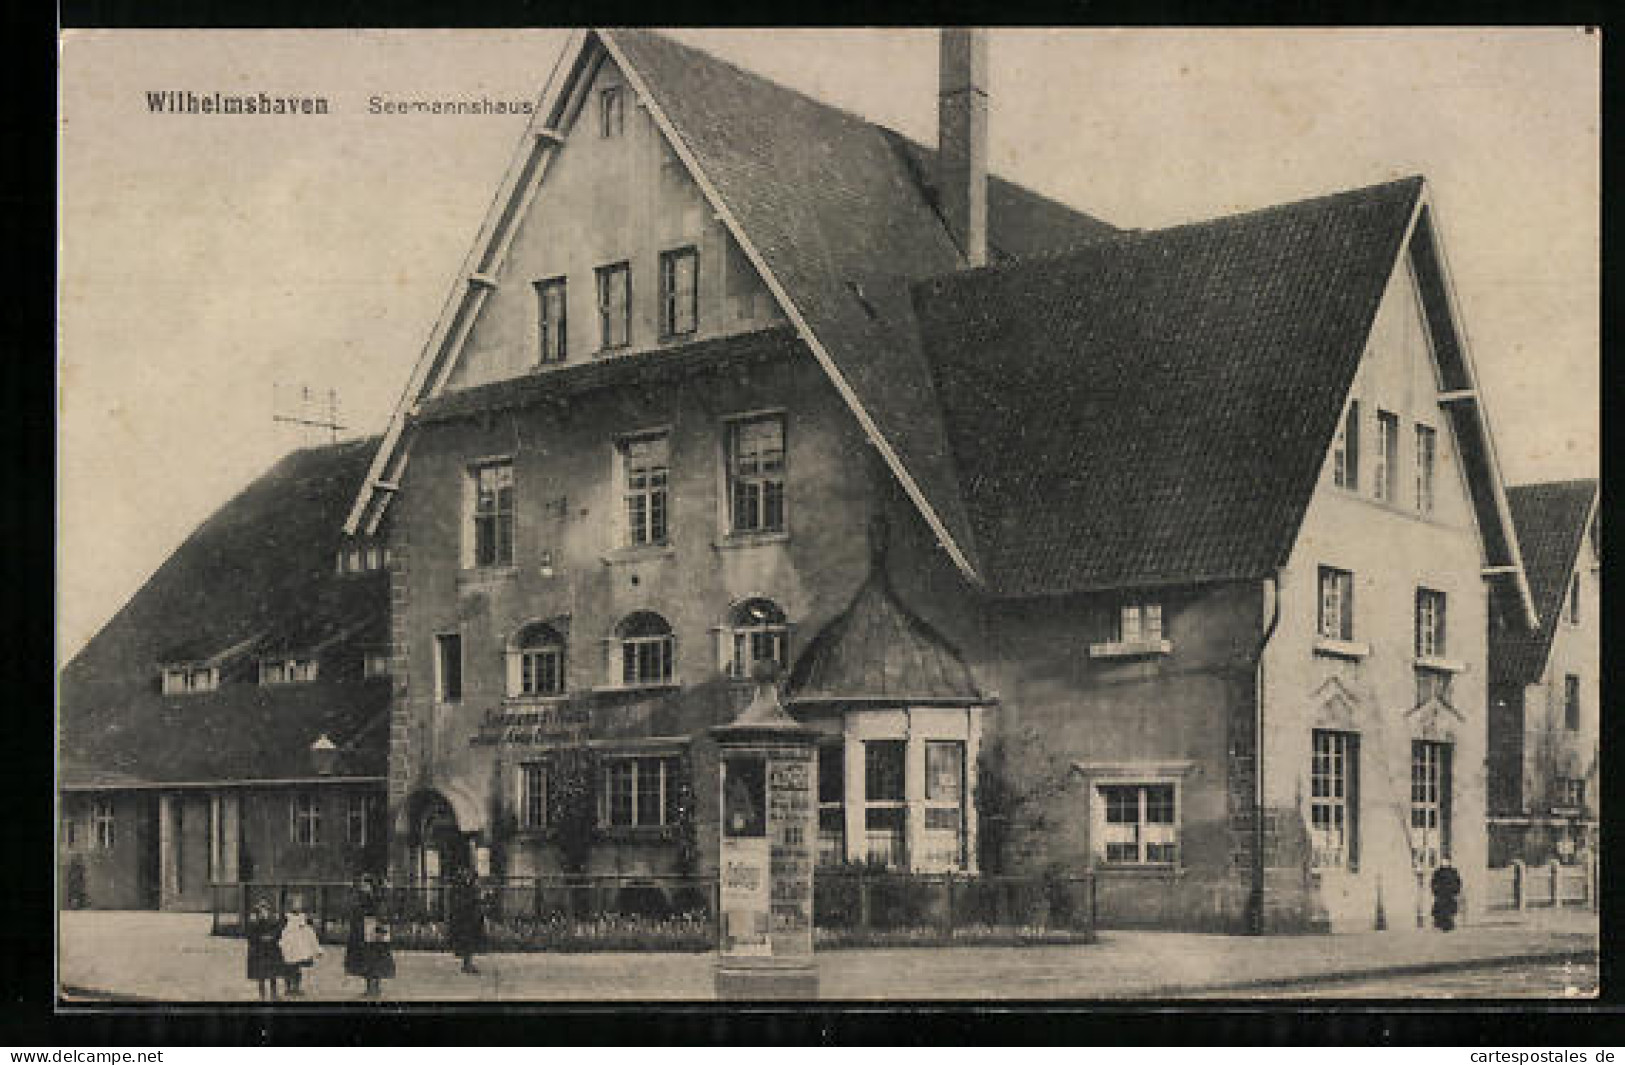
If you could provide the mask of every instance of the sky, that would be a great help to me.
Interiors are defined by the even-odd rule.
[[[343,438],[382,431],[515,148],[525,116],[377,114],[372,99],[535,100],[567,38],[563,30],[220,31],[69,31],[60,43],[58,653],[65,662],[108,620],[200,522],[289,451],[327,437],[272,420],[275,413],[296,413],[299,390],[336,394]],[[1421,173],[1426,175],[1503,471],[1511,484],[1598,473],[1599,39],[1575,28],[1479,30],[990,30],[989,150],[992,170],[1121,227],[1156,228]],[[931,144],[935,135],[936,36],[933,30],[684,30],[672,36]],[[326,116],[209,116],[150,112],[149,91],[325,96]]]

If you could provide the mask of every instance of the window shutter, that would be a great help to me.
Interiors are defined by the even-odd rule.
[[[1346,804],[1347,862],[1350,872],[1357,872],[1359,867],[1360,821],[1360,738],[1358,733],[1347,733],[1346,738],[1345,758],[1346,794]]]
[[[1451,827],[1453,808],[1452,796],[1453,786],[1453,760],[1454,744],[1445,743],[1438,746],[1439,826],[1439,852],[1441,857],[1446,858],[1451,857]]]
[[[1360,428],[1360,403],[1355,399],[1349,405],[1346,427],[1346,467],[1348,474],[1348,488],[1357,489],[1359,484]]]
[[[1343,588],[1343,594],[1340,598],[1341,608],[1341,638],[1351,640],[1355,637],[1354,620],[1354,582],[1352,572],[1342,578]]]
[[[1448,599],[1444,593],[1438,593],[1435,598],[1435,637],[1434,641],[1435,651],[1437,655],[1443,656],[1448,654],[1448,646],[1446,634],[1447,605]]]

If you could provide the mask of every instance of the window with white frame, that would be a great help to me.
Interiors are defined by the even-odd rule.
[[[520,828],[532,830],[545,828],[548,823],[548,774],[546,764],[534,762],[520,765],[518,776],[519,791],[517,807]]]
[[[600,90],[598,96],[599,136],[604,139],[619,138],[624,130],[624,88],[618,85],[606,87]]]
[[[693,334],[697,330],[698,294],[698,252],[693,246],[661,252],[659,260],[660,331],[663,338]]]
[[[1333,447],[1333,478],[1335,486],[1353,490],[1358,486],[1359,445],[1359,401],[1350,401],[1347,412],[1337,431]]]
[[[219,686],[219,668],[211,666],[170,666],[164,668],[162,674],[162,692],[167,695],[199,694],[216,691]]]
[[[563,694],[566,689],[566,647],[564,638],[555,628],[544,623],[535,623],[523,628],[508,655],[508,694],[517,697],[543,697]]]
[[[116,840],[116,825],[114,801],[111,797],[99,796],[93,799],[92,812],[93,839],[95,848],[102,851],[114,849]]]
[[[365,847],[372,837],[373,823],[377,809],[377,797],[371,794],[361,793],[350,793],[346,800],[346,841],[350,846]]]
[[[906,868],[905,831],[907,812],[905,785],[906,740],[870,740],[864,742],[865,859],[870,863],[890,868]]]
[[[1414,866],[1427,869],[1436,867],[1442,857],[1450,857],[1451,835],[1451,776],[1452,744],[1417,740],[1412,743],[1411,802],[1410,838]]]
[[[1437,458],[1437,431],[1432,427],[1419,423],[1415,426],[1416,454],[1416,508],[1423,516],[1433,514],[1435,473]]]
[[[290,802],[290,837],[293,843],[306,846],[313,846],[321,843],[321,809],[319,797],[312,793],[300,792],[293,795]]]
[[[1327,566],[1320,566],[1318,570],[1319,602],[1317,632],[1323,638],[1342,641],[1352,641],[1355,637],[1352,572]]]
[[[70,813],[64,812],[61,818],[60,829],[60,845],[63,849],[70,850],[75,849],[78,844],[78,828],[77,819]]]
[[[1418,658],[1436,658],[1446,656],[1446,593],[1419,587],[1416,592],[1415,621],[1415,653]]]
[[[617,626],[615,637],[620,653],[620,683],[627,687],[668,684],[674,679],[674,636],[668,622],[659,614],[648,611],[640,611],[628,616]]]
[[[785,417],[782,413],[729,421],[726,433],[729,516],[729,532],[735,535],[784,532],[786,526],[785,486],[786,481]]]
[[[472,551],[470,561],[474,567],[512,566],[514,559],[514,491],[513,464],[508,460],[477,465],[469,470],[472,500],[469,518]]]
[[[1310,808],[1311,864],[1318,869],[1339,868],[1356,869],[1358,862],[1358,798],[1359,738],[1357,733],[1329,730],[1314,730],[1312,734]]]
[[[561,363],[567,359],[567,295],[566,278],[557,277],[534,282],[537,310],[539,361],[544,364]]]
[[[597,304],[600,328],[600,348],[606,350],[626,347],[630,342],[631,304],[630,279],[630,264],[624,261],[596,268]]]
[[[619,446],[622,471],[627,545],[634,547],[665,545],[668,541],[669,436],[664,432],[623,439]]]
[[[1101,832],[1095,848],[1098,857],[1106,863],[1116,865],[1170,865],[1178,861],[1178,818],[1176,785],[1171,782],[1111,782],[1096,784],[1094,790]]]
[[[1159,601],[1134,601],[1120,604],[1117,613],[1115,636],[1118,642],[1129,644],[1149,644],[1160,643],[1165,637],[1163,607]]]
[[[966,744],[960,740],[927,740],[924,745],[925,765],[925,801],[921,837],[922,853],[919,857],[918,867],[930,870],[965,869],[968,864],[965,805],[967,797],[966,762]]]
[[[603,763],[600,814],[601,823],[607,827],[657,827],[675,823],[678,817],[679,781],[679,759],[674,756],[617,756],[606,758]]]
[[[1399,435],[1398,416],[1391,412],[1379,410],[1377,414],[1377,429],[1376,454],[1373,475],[1373,492],[1376,499],[1390,503],[1397,502],[1397,478]]]
[[[820,744],[818,748],[818,826],[817,861],[819,865],[837,865],[845,862],[845,747],[839,741]]]
[[[773,601],[763,598],[750,598],[736,605],[729,613],[728,625],[724,632],[724,667],[728,676],[735,679],[750,679],[755,662],[772,661],[783,671],[788,662],[787,648],[788,624],[784,612]]]
[[[363,675],[367,678],[388,677],[391,673],[391,655],[388,649],[368,649],[363,652]]]
[[[269,658],[261,660],[259,670],[260,682],[262,686],[272,686],[285,684],[308,683],[316,680],[318,671],[317,659],[311,658]]]

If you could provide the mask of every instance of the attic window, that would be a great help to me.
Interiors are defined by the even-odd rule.
[[[210,666],[171,666],[164,668],[162,675],[162,692],[167,695],[198,694],[217,690],[219,685],[219,668]]]
[[[267,686],[313,682],[317,676],[317,661],[312,658],[262,659],[259,669],[261,686]]]
[[[624,92],[621,86],[611,86],[601,90],[599,94],[599,132],[601,139],[619,138],[624,132]]]

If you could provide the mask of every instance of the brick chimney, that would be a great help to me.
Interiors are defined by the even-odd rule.
[[[987,256],[987,53],[985,29],[947,28],[940,31],[939,74],[938,193],[942,214],[967,266],[984,266]]]

